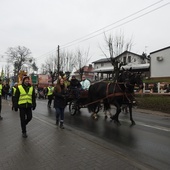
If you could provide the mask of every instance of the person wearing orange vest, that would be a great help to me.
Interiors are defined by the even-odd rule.
[[[15,95],[15,99],[14,103],[15,111],[18,111],[18,107],[20,111],[20,119],[22,132],[22,136],[23,138],[27,138],[27,136],[26,125],[31,121],[32,117],[32,110],[35,110],[36,106],[36,100],[35,91],[33,87],[29,82],[29,78],[28,76],[24,76],[22,80],[22,85],[19,85],[16,91]]]
[[[2,101],[2,92],[3,88],[2,81],[0,78],[0,120],[2,120],[3,119],[1,115]]]

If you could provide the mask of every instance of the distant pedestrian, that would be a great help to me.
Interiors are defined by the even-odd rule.
[[[6,83],[3,87],[4,95],[4,99],[7,100],[8,99],[9,91],[10,87],[8,83]]]
[[[29,80],[30,80],[28,76],[24,76],[22,80],[22,85],[19,85],[16,91],[15,97],[14,108],[15,106],[15,111],[18,111],[18,107],[20,111],[20,119],[21,123],[22,135],[24,138],[28,138],[27,137],[26,125],[31,121],[32,117],[32,110],[35,110],[36,106],[36,102],[35,91],[33,87],[29,82]]]
[[[64,125],[63,127],[64,121],[64,112],[66,105],[66,88],[64,82],[64,80],[62,79],[58,79],[56,86],[55,84],[53,95],[54,93],[54,107],[56,111],[56,125],[59,125],[60,122],[60,128],[63,129],[64,129]]]
[[[12,97],[12,110],[14,110],[14,107],[15,95],[18,85],[17,81],[12,88],[12,93],[11,91]]]
[[[2,103],[2,92],[3,88],[2,81],[0,78],[0,120],[2,120],[3,119],[1,115]]]
[[[48,104],[46,105],[50,108],[51,108],[51,104],[53,99],[53,93],[54,87],[51,86],[53,85],[49,85],[47,88]]]
[[[44,99],[48,98],[47,97],[47,87],[44,87],[43,89]]]

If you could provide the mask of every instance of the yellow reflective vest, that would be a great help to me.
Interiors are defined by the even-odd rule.
[[[0,97],[2,94],[2,84],[0,84]]]
[[[48,91],[47,96],[48,94],[48,96],[53,94],[53,89],[55,88],[51,87],[47,87]]]
[[[16,91],[16,87],[11,87],[13,88],[13,92],[12,96],[15,96]]]
[[[18,105],[29,103],[32,104],[32,100],[33,88],[32,86],[30,87],[28,93],[26,93],[26,92],[22,85],[19,85],[18,88],[20,92],[20,96],[18,101]]]

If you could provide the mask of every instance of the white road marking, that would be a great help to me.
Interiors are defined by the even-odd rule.
[[[149,127],[150,128],[164,131],[169,132],[170,132],[170,128],[166,127],[159,126],[155,125],[150,125],[140,122],[135,121],[136,123],[136,125],[140,125],[145,127]],[[125,122],[129,122],[130,121],[121,120],[120,118],[120,120]]]

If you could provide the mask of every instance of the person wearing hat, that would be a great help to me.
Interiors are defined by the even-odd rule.
[[[2,88],[3,90],[2,80],[0,78],[0,120],[2,120],[3,119],[1,115],[2,101]]]
[[[70,82],[70,88],[73,89],[80,89],[81,87],[81,85],[78,79],[73,75]]]
[[[26,125],[31,121],[32,117],[32,110],[35,110],[36,106],[36,100],[35,91],[33,87],[29,82],[30,81],[29,76],[24,76],[22,80],[22,84],[18,86],[16,90],[14,103],[15,111],[19,111],[18,110],[19,107],[20,115],[20,119],[22,132],[22,136],[23,138],[27,138],[27,134]]]
[[[16,90],[18,86],[18,85],[17,81],[12,88],[11,95],[12,93],[12,110],[14,110],[14,103]]]
[[[72,92],[76,99],[78,99],[80,95],[80,91],[82,88],[82,87],[78,79],[75,79],[77,78],[73,75],[71,79],[69,88]]]

